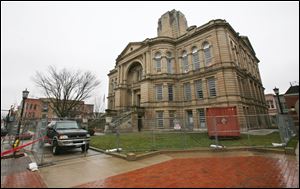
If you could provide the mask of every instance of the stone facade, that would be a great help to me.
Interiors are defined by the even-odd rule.
[[[147,39],[141,42],[130,42],[116,60],[115,68],[109,72],[108,110],[114,110],[120,112],[142,107],[142,113],[136,116],[144,120],[167,119],[175,117],[197,129],[205,125],[206,108],[219,107],[235,107],[238,115],[261,114],[267,114],[268,110],[264,96],[264,88],[262,84],[258,66],[259,61],[249,40],[246,36],[241,36],[224,20],[219,19],[213,20],[199,27],[193,26],[188,27],[185,17],[180,11],[172,10],[162,15],[158,22],[158,37]],[[173,127],[164,120],[162,127]],[[146,128],[149,121],[144,121],[142,128]],[[160,124],[157,121],[154,125]]]

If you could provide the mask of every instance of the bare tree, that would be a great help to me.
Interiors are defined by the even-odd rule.
[[[101,114],[102,113],[105,111],[105,93],[102,97],[101,95],[100,98],[96,98],[95,96],[94,105],[94,114],[95,118],[99,118],[99,117]]]
[[[90,97],[91,92],[97,87],[100,83],[92,73],[88,71],[83,73],[81,71],[73,72],[68,70],[64,68],[63,70],[59,71],[53,66],[49,66],[49,70],[47,74],[42,73],[37,71],[35,76],[33,79],[37,86],[40,87],[50,102],[49,106],[55,112],[58,117],[69,117],[73,109],[78,106],[80,102]]]

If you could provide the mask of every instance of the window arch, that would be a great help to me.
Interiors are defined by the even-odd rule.
[[[167,58],[166,56],[167,62],[167,72],[169,73],[173,73],[173,66],[172,57],[172,53],[171,52],[167,52],[166,54]]]
[[[168,58],[171,58],[172,57],[172,53],[168,51],[166,54]]]
[[[196,70],[200,68],[200,64],[199,55],[197,47],[193,47],[192,50],[192,62],[194,66],[195,71]]]
[[[184,50],[182,53],[182,66],[183,72],[185,72],[189,71],[188,58],[187,52]]]
[[[203,45],[204,54],[205,62],[206,66],[210,65],[212,57],[211,52],[211,48],[209,43],[208,42],[204,42]]]
[[[161,72],[161,53],[160,52],[156,52],[155,55],[155,59],[154,57],[155,61],[155,65],[156,69],[157,72]]]

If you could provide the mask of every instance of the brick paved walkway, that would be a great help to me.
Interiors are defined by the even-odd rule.
[[[198,158],[189,158],[175,159],[171,160],[151,166],[132,171],[107,178],[108,179],[87,183],[76,187],[85,188],[130,188],[145,187],[152,188],[163,187],[167,188],[206,187],[222,187],[239,187],[243,188],[254,187],[278,187],[282,188],[289,187],[299,187],[299,169],[298,171],[296,160],[291,160],[286,157],[274,158],[259,156],[249,156],[247,157],[220,157]]]
[[[1,184],[1,188],[46,188],[46,186],[39,174],[38,172],[24,171],[23,172],[15,173],[11,175],[7,176],[4,176],[4,182],[2,187],[2,182]]]
[[[33,172],[27,169],[28,165],[31,161],[29,157],[28,156],[24,156],[24,157],[17,158],[1,159],[1,188],[46,188],[46,185],[41,177],[38,172]]]

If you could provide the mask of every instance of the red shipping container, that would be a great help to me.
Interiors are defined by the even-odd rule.
[[[240,137],[240,130],[238,122],[237,115],[236,107],[216,107],[212,108],[207,108],[206,111],[206,117],[208,132],[209,137],[215,137],[216,135],[219,137]]]

